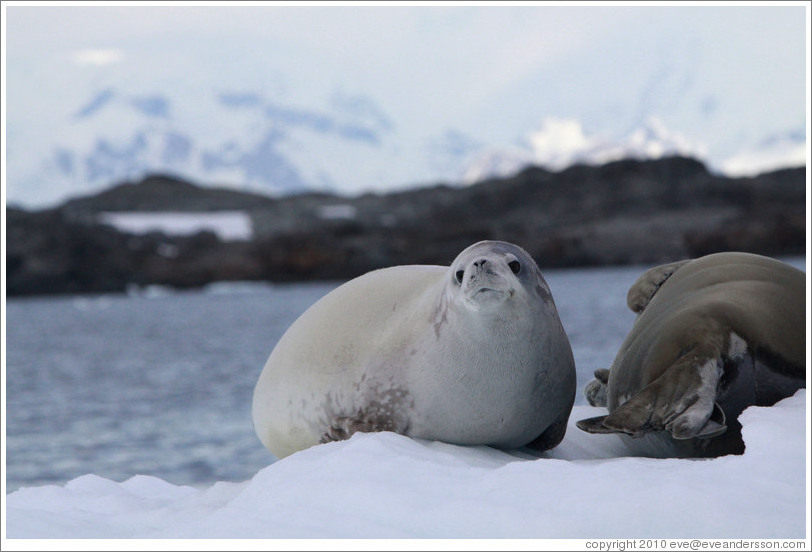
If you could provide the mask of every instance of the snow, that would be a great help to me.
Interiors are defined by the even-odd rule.
[[[705,460],[631,458],[622,440],[614,435],[588,435],[574,428],[575,420],[600,414],[602,409],[585,406],[575,406],[566,438],[560,446],[538,458],[526,450],[502,451],[486,447],[465,447],[413,439],[391,433],[355,434],[350,440],[316,446],[268,465],[247,482],[219,482],[204,488],[180,486],[142,474],[120,483],[89,474],[63,485],[23,488],[6,496],[7,535],[10,539],[29,538],[402,538],[507,538],[554,539],[637,538],[802,538],[809,533],[806,505],[808,500],[806,392],[802,390],[772,407],[750,407],[740,417],[747,449],[744,455]]]
[[[807,165],[807,146],[805,142],[795,142],[788,139],[784,139],[757,149],[746,150],[725,160],[721,167],[722,172],[728,176],[735,177],[751,177],[767,171]]]
[[[506,177],[529,165],[538,165],[550,170],[559,171],[578,163],[598,165],[623,159],[636,159],[640,160],[657,159],[667,156],[681,156],[707,159],[707,148],[704,144],[691,142],[688,138],[668,128],[657,117],[651,117],[642,125],[633,129],[628,135],[616,138],[586,131],[578,120],[550,117],[545,120],[539,129],[528,133],[523,147],[504,150],[487,150],[476,155],[462,173],[461,181],[468,184],[494,177]],[[796,158],[782,157],[775,162],[768,164],[770,168],[794,166]],[[765,165],[759,160],[747,167],[756,170]]]
[[[222,240],[251,240],[253,233],[253,228],[250,216],[242,211],[219,211],[198,213],[176,212],[109,212],[100,214],[101,222],[113,226],[120,231],[133,234],[143,234],[157,231],[173,236],[188,236],[203,231],[212,231]],[[172,256],[171,252],[167,251],[164,256]]]
[[[329,205],[321,206],[318,211],[318,216],[323,219],[328,220],[354,220],[357,214],[357,210],[354,206],[347,204],[340,204],[336,205]]]

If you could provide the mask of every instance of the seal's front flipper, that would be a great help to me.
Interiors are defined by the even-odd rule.
[[[392,415],[383,415],[379,409],[372,408],[372,414],[360,410],[349,416],[339,416],[332,419],[330,425],[320,439],[320,443],[324,443],[349,439],[354,433],[359,432],[369,433],[373,432],[390,431],[405,434],[408,424],[402,420]]]
[[[662,285],[678,270],[684,265],[690,261],[690,259],[654,267],[644,272],[630,288],[627,294],[627,306],[634,312],[638,314],[642,312]]]
[[[598,406],[605,407],[607,404],[606,394],[610,370],[606,369],[595,369],[594,374],[595,378],[586,385],[584,389],[584,394],[588,402],[592,406]]]
[[[331,421],[330,425],[320,439],[320,443],[326,443],[334,441],[339,441],[348,439],[356,431],[355,424],[350,417],[336,417]]]

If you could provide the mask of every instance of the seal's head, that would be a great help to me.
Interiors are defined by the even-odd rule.
[[[517,295],[523,296],[527,293],[535,293],[545,300],[550,297],[549,289],[532,257],[520,247],[506,242],[496,241],[481,241],[462,251],[453,262],[449,271],[450,287],[456,291],[457,299],[467,308],[475,311],[500,308]]]

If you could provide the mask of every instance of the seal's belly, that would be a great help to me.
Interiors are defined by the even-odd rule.
[[[726,360],[723,367],[723,373],[717,394],[717,401],[728,419],[736,419],[747,406],[771,406],[782,399],[791,396],[798,390],[805,387],[805,379],[789,376],[791,369],[783,360],[765,352],[753,352],[749,350],[739,358]]]
[[[494,372],[472,369],[461,377],[437,381],[433,387],[419,391],[413,389],[414,395],[409,414],[409,436],[466,445],[489,445],[501,448],[512,448],[524,446],[539,436],[559,414],[574,393],[574,375],[571,383],[566,376],[559,378],[548,378],[544,387],[537,384],[541,374],[538,368],[531,369],[502,365]]]

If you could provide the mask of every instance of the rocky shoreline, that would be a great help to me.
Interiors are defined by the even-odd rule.
[[[461,249],[481,239],[509,240],[526,248],[542,268],[661,263],[726,250],[748,251],[773,256],[804,255],[806,241],[806,180],[804,167],[776,171],[749,178],[730,179],[712,174],[697,160],[676,157],[647,161],[625,160],[598,166],[577,165],[557,173],[532,166],[511,177],[484,181],[466,188],[439,185],[395,193],[346,197],[314,193],[275,198],[220,188],[202,187],[167,176],[154,175],[139,182],[121,184],[95,195],[73,199],[54,209],[30,211],[7,207],[7,296],[71,293],[121,292],[133,286],[161,285],[188,289],[220,281],[261,281],[280,282],[348,279],[370,270],[398,264],[449,264]],[[251,219],[254,234],[250,240],[225,241],[209,230],[185,237],[156,232],[139,235],[125,233],[100,222],[102,212],[209,212],[226,210],[245,212]]]

